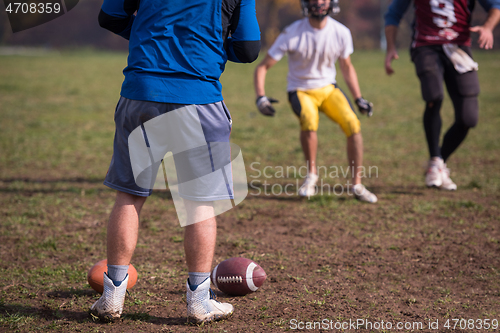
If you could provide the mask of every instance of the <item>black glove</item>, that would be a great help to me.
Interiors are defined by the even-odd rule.
[[[356,106],[357,104],[359,111],[359,112],[368,116],[369,117],[371,117],[373,114],[373,104],[362,97],[355,99]]]
[[[275,110],[273,106],[272,107],[272,103],[278,103],[279,101],[275,99],[271,98],[266,97],[268,96],[261,96],[257,98],[256,103],[257,106],[259,110],[263,115],[270,116],[274,116],[275,112]]]

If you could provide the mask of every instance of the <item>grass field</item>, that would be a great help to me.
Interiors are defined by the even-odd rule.
[[[224,98],[233,117],[232,141],[242,148],[250,189],[246,201],[220,216],[215,264],[232,256],[244,256],[259,262],[269,276],[261,290],[245,297],[230,297],[219,293],[219,297],[236,307],[232,319],[203,326],[186,326],[184,285],[187,274],[182,248],[183,234],[167,192],[155,192],[143,209],[138,246],[132,262],[139,272],[139,280],[127,299],[122,322],[111,324],[95,323],[86,311],[99,296],[86,284],[86,271],[105,255],[106,222],[114,201],[114,192],[101,185],[111,159],[114,130],[113,114],[123,78],[126,54],[83,50],[36,56],[0,56],[0,332],[263,332],[292,330],[294,321],[311,322],[326,319],[341,323],[352,321],[423,323],[412,331],[445,332],[447,319],[453,329],[454,319],[479,320],[461,331],[484,331],[477,327],[487,319],[500,321],[500,170],[500,120],[499,53],[475,51],[481,85],[480,121],[448,164],[459,191],[443,192],[424,188],[423,175],[427,152],[422,125],[423,104],[407,50],[401,50],[394,77],[387,77],[383,70],[383,52],[357,52],[351,56],[360,80],[363,96],[376,105],[373,118],[361,118],[365,149],[364,164],[374,172],[364,183],[380,197],[376,205],[362,204],[346,195],[319,195],[308,200],[276,192],[280,185],[295,184],[300,176],[295,170],[303,165],[297,120],[288,106],[286,92],[286,61],[280,62],[268,72],[266,93],[280,100],[275,118],[262,117],[255,108],[252,78],[254,65],[229,64],[222,78]],[[345,137],[339,128],[324,117],[320,117],[318,166],[347,168]],[[443,103],[443,128],[447,128],[454,119],[449,98]],[[346,178],[323,177],[326,185],[345,184]],[[356,331],[388,332],[389,330],[365,325]],[[428,328],[438,320],[438,330]],[[347,92],[344,82],[338,77],[341,87]]]

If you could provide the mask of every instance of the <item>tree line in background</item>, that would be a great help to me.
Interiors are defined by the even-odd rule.
[[[74,9],[61,17],[40,26],[13,34],[5,10],[0,13],[0,46],[16,45],[21,46],[34,46],[52,48],[82,47],[90,47],[113,50],[127,50],[127,41],[99,27],[97,17],[103,0],[81,0]],[[383,14],[391,0],[340,0],[341,12],[334,18],[346,25],[351,31],[356,49],[376,49],[381,47],[381,39],[383,28]],[[269,47],[283,28],[302,16],[299,0],[256,0],[256,7],[264,48]],[[409,46],[412,19],[411,13],[407,13],[400,27],[398,42],[401,48]],[[473,18],[473,24],[479,24],[485,20],[487,14],[477,5]],[[495,49],[500,48],[500,27],[495,30]]]

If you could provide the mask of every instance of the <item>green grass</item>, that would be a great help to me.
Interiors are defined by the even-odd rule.
[[[112,139],[114,130],[113,115],[123,77],[122,72],[127,57],[120,53],[97,53],[85,51],[83,53],[73,52],[41,57],[2,57],[0,96],[2,103],[0,129],[0,166],[4,178],[29,178],[43,176],[82,177],[98,181],[106,171],[112,150]],[[357,70],[363,95],[375,104],[375,116],[369,119],[360,116],[365,147],[365,166],[377,168],[378,176],[373,183],[403,186],[421,181],[421,175],[414,169],[422,169],[427,157],[422,124],[423,103],[420,98],[419,85],[407,53],[402,49],[400,60],[395,63],[396,74],[388,78],[383,71],[383,52],[354,52],[352,59]],[[289,108],[286,92],[286,76],[287,66],[285,58],[268,72],[266,88],[267,94],[281,100],[277,107],[277,115],[273,118],[260,116],[255,108],[252,77],[255,64],[242,65],[229,63],[222,77],[224,97],[232,113],[234,122],[232,140],[242,148],[249,175],[255,175],[266,166],[278,167],[303,166],[303,157],[298,140],[297,120]],[[500,122],[496,106],[500,99],[496,89],[495,71],[500,67],[497,54],[490,52],[475,52],[480,66],[479,74],[482,90],[480,98],[480,122],[450,161],[451,170],[460,172],[459,186],[476,188],[487,193],[495,193],[500,185],[499,175],[490,165],[499,160],[500,140],[496,132]],[[322,115],[320,122],[319,137],[318,166],[346,168],[345,137],[337,126]],[[444,129],[453,121],[453,113],[450,100],[446,97],[442,112]],[[342,89],[349,94],[340,74],[337,79]],[[22,182],[11,182],[9,188],[23,186]],[[298,176],[288,171],[285,176],[292,178]],[[257,162],[252,169],[251,162]]]
[[[379,318],[385,320],[402,317],[401,309],[427,319],[492,314],[500,302],[499,230],[500,148],[500,127],[498,74],[500,67],[499,53],[477,51],[474,55],[480,66],[480,121],[448,163],[459,189],[455,194],[424,190],[422,182],[427,153],[422,123],[423,104],[419,90],[419,83],[406,50],[401,50],[395,76],[386,77],[383,67],[384,54],[376,51],[353,53],[352,59],[358,74],[363,96],[376,105],[373,118],[360,117],[365,149],[364,164],[378,170],[364,184],[374,188],[381,201],[376,205],[364,205],[344,195],[322,195],[306,200],[270,194],[272,184],[299,184],[303,156],[299,142],[299,123],[288,105],[286,90],[287,65],[285,58],[267,73],[266,94],[280,100],[275,118],[261,116],[256,109],[252,82],[255,64],[228,64],[222,78],[224,98],[233,117],[232,141],[241,147],[249,181],[267,182],[266,191],[257,196],[253,188],[244,202],[221,216],[216,261],[233,256],[247,256],[264,265],[268,274],[266,288],[246,298],[229,299],[236,304],[241,317],[204,328],[183,326],[185,304],[181,291],[186,274],[182,243],[185,236],[175,217],[175,209],[162,193],[151,196],[141,217],[141,230],[133,263],[139,272],[140,284],[127,301],[127,313],[116,331],[259,331],[288,329],[290,318],[317,319]],[[114,192],[101,185],[111,159],[114,130],[113,117],[121,86],[127,54],[85,51],[55,53],[37,57],[0,56],[0,309],[0,331],[112,331],[113,326],[94,323],[85,313],[97,296],[86,285],[87,268],[105,256],[106,222],[114,202]],[[322,115],[320,119],[318,166],[346,168],[346,140],[340,128]],[[444,129],[453,122],[453,109],[447,96],[442,111]],[[327,184],[345,184],[345,178],[326,179]],[[337,77],[340,87],[349,95],[341,76]]]
[[[68,177],[100,178],[112,151],[109,141],[113,134],[113,120],[114,106],[117,102],[122,78],[121,71],[125,64],[124,54],[97,54],[86,51],[81,54],[77,52],[40,57],[2,57],[0,96],[2,102],[0,130],[0,148],[2,152],[0,163],[4,177],[28,177],[43,174],[48,177],[55,170]]]
[[[418,79],[415,74],[413,66],[406,51],[401,49],[399,60],[394,65],[396,73],[390,77],[386,75],[383,68],[384,54],[378,51],[353,53],[352,59],[357,71],[363,96],[374,103],[374,116],[369,119],[360,115],[365,149],[365,168],[375,167],[379,176],[372,182],[381,185],[407,186],[421,181],[421,173],[428,157],[422,123],[424,104],[421,98]],[[296,119],[287,103],[286,86],[287,63],[285,58],[267,72],[266,94],[281,101],[276,105],[277,115],[273,118],[260,116],[253,104],[254,98],[252,77],[254,65],[246,65],[239,67],[230,63],[222,79],[226,103],[230,106],[234,120],[233,141],[242,147],[245,160],[257,162],[248,174],[256,176],[260,174],[255,169],[262,171],[265,166],[280,167],[295,166],[299,168],[304,162],[298,139],[299,132]],[[500,120],[496,106],[500,101],[494,73],[500,65],[498,54],[491,52],[476,52],[475,56],[480,65],[479,75],[481,84],[480,108],[480,122],[477,129],[472,130],[464,143],[450,160],[450,168],[460,174],[459,185],[484,189],[486,193],[495,193],[500,183],[499,173],[489,166],[500,159],[500,137],[496,135]],[[322,115],[318,132],[319,141],[318,166],[346,168],[345,137],[338,127]],[[453,121],[452,103],[446,95],[441,114],[443,118],[443,132]],[[336,78],[341,88],[350,95],[341,75]]]

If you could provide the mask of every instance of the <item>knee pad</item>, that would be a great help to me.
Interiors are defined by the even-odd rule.
[[[359,119],[354,115],[354,117],[348,120],[343,123],[339,123],[339,124],[347,138],[348,138],[353,135],[358,133],[361,131]]]
[[[441,75],[437,68],[433,71],[429,71],[421,72],[418,74],[420,81],[421,92],[423,100],[427,102],[440,101],[444,100],[444,94]]]
[[[424,101],[428,104],[429,103],[435,103],[439,102],[440,103],[443,101],[444,97],[443,91],[435,90],[429,87],[425,87],[422,85],[421,87],[422,97]]]
[[[457,76],[454,82],[449,89],[450,96],[454,105],[456,122],[461,124],[468,129],[476,126],[478,121],[478,116],[479,110],[477,97],[478,97],[480,90],[477,72],[472,71]]]
[[[295,91],[289,93],[289,101],[293,111],[299,119],[300,125],[302,131],[317,131],[319,124],[319,116],[318,109],[314,102],[314,99],[306,93],[301,91]]]
[[[436,111],[440,112],[438,111],[440,110],[443,100],[442,96],[441,98],[429,100],[426,100],[426,111],[429,110]]]
[[[316,132],[318,130],[319,124],[319,118],[313,117],[308,117],[304,115],[301,115],[300,120],[300,125],[301,131],[312,131]]]
[[[457,121],[460,121],[464,126],[468,128],[472,128],[476,126],[478,122],[479,107],[478,106],[478,100],[476,96],[473,97],[467,97],[463,98],[460,106],[462,110],[457,114],[461,116],[459,118],[457,115]]]

